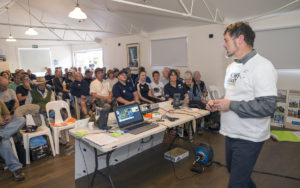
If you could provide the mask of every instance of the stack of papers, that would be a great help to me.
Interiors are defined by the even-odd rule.
[[[92,142],[95,144],[100,146],[107,145],[114,142],[118,140],[118,139],[115,138],[105,133],[100,133],[98,134],[89,134],[84,137],[85,140]]]

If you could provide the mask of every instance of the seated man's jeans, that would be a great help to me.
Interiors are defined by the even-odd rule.
[[[10,140],[9,140],[11,136],[17,133],[25,124],[25,118],[21,117],[17,117],[10,121],[4,128],[0,130],[0,136],[2,136],[2,141],[0,141],[0,153],[1,157],[5,160],[6,165],[8,166],[9,170],[13,172],[14,171],[20,168],[22,168],[22,164],[20,163],[18,159],[13,152],[12,147]]]

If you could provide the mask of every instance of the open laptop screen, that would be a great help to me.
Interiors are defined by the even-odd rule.
[[[142,115],[139,108],[139,105],[136,103],[128,105],[118,107],[114,109],[117,120],[120,128],[122,128],[132,124],[144,121]]]

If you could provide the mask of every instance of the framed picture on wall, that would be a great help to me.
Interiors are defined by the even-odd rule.
[[[140,62],[140,47],[139,43],[134,43],[130,44],[127,44],[127,63],[128,67],[129,67],[134,70],[138,69]]]

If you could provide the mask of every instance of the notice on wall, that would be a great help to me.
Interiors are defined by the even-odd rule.
[[[289,91],[288,102],[288,111],[287,120],[285,120],[293,125],[291,126],[295,126],[300,127],[300,90],[291,90]]]
[[[283,128],[285,127],[286,115],[286,111],[287,93],[288,93],[287,90],[282,89],[278,89],[277,104],[276,110],[272,118],[271,119],[271,124],[274,126],[282,127]]]

